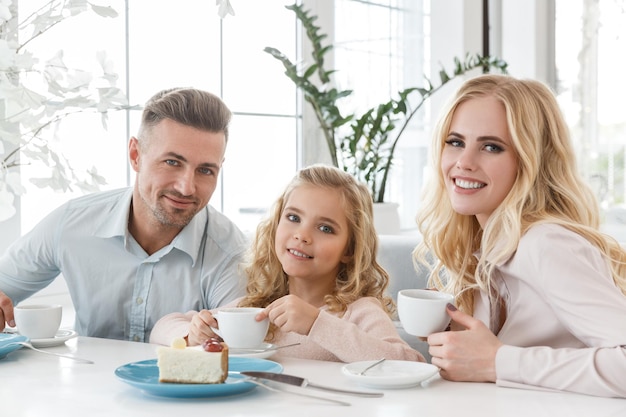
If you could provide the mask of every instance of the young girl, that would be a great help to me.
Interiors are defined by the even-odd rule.
[[[245,267],[248,278],[247,295],[230,305],[264,307],[264,311],[257,316],[258,321],[268,316],[271,324],[266,341],[279,345],[301,344],[278,351],[281,355],[322,360],[348,362],[384,358],[402,360],[424,361],[424,357],[400,338],[390,317],[394,310],[393,300],[384,294],[389,277],[376,260],[378,241],[372,218],[372,199],[366,187],[358,182],[350,175],[334,167],[315,165],[298,172],[275,204],[269,218],[259,224],[251,250],[251,262]],[[189,345],[199,344],[214,335],[209,326],[217,327],[217,323],[209,310],[184,314],[176,313],[164,317],[154,327],[151,341],[168,345],[173,337],[187,335]]]
[[[595,198],[578,173],[567,126],[551,91],[539,82],[495,75],[484,75],[467,81],[460,89],[440,122],[434,138],[433,163],[437,173],[428,187],[418,222],[424,240],[415,252],[423,262],[435,257],[430,281],[439,289],[456,295],[456,307],[448,305],[454,331],[433,334],[427,337],[433,364],[441,368],[442,378],[459,381],[492,381],[502,386],[542,388],[569,391],[601,396],[626,397],[626,254],[615,240],[599,232],[599,210]]]

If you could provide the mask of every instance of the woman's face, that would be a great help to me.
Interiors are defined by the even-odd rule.
[[[454,112],[441,157],[442,172],[453,209],[460,214],[475,216],[483,228],[488,219],[509,193],[515,181],[518,167],[518,160],[507,124],[505,109],[502,103],[492,96],[469,99],[459,105]]]

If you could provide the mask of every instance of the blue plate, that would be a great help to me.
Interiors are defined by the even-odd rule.
[[[158,381],[159,372],[156,359],[147,360],[131,363],[118,367],[115,371],[115,375],[123,381],[140,389],[145,393],[157,396],[184,398],[229,396],[249,391],[255,388],[255,384],[246,381],[246,377],[237,373],[241,371],[257,371],[282,372],[283,368],[279,363],[263,359],[239,357],[229,357],[229,374],[227,380],[221,384],[193,384],[163,383]]]
[[[0,359],[4,358],[7,354],[21,348],[22,346],[18,344],[13,343],[18,342],[28,341],[28,338],[24,336],[18,334],[0,333]]]

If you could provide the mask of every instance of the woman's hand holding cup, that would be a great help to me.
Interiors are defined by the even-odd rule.
[[[406,289],[398,292],[397,305],[399,318],[405,331],[409,334],[424,338],[433,333],[444,331],[450,323],[450,317],[447,312],[446,305],[454,303],[454,296],[446,293],[424,289]]]

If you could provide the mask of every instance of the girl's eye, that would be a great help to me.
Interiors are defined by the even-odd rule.
[[[321,225],[320,227],[319,225],[319,230],[323,232],[324,233],[333,233],[333,229],[330,227],[326,225]]]
[[[294,222],[299,222],[300,219],[299,216],[298,216],[294,214],[288,214],[286,217],[289,221]]]

